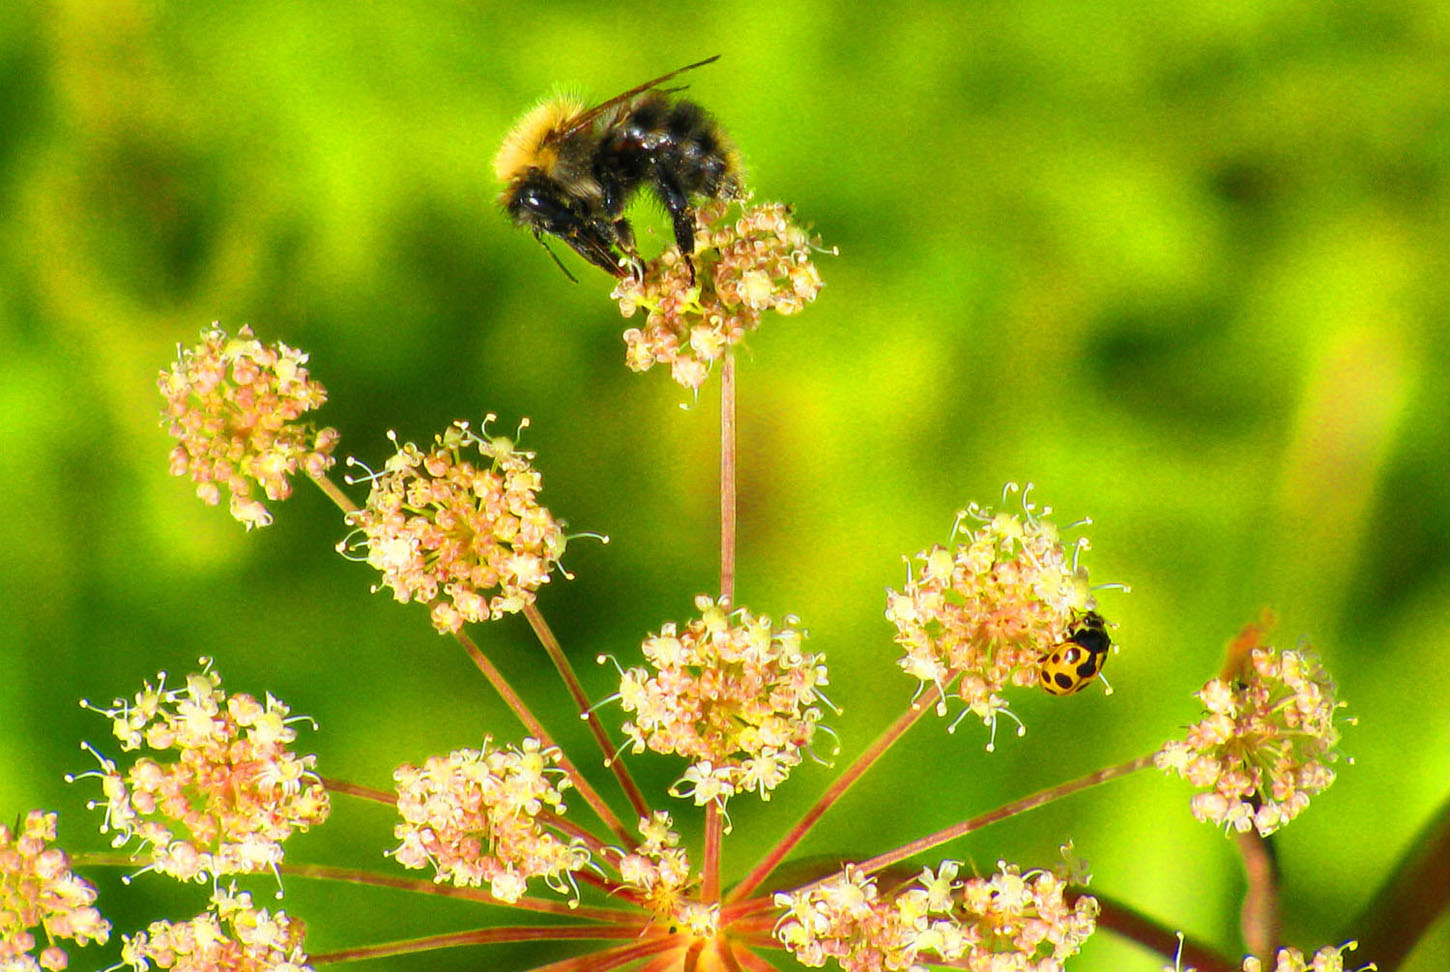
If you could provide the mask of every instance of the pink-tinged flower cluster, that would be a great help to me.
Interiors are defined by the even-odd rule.
[[[694,274],[673,246],[647,264],[642,279],[624,277],[612,293],[627,319],[643,307],[647,312],[644,326],[626,330],[627,364],[633,371],[645,371],[657,364],[669,364],[674,381],[688,388],[698,388],[707,378],[712,364],[758,327],[765,310],[794,315],[815,298],[823,284],[810,255],[816,246],[810,235],[793,221],[789,207],[780,203],[748,205],[735,221],[726,220],[731,204],[721,201],[704,206],[696,212]]]
[[[269,500],[284,501],[292,492],[289,477],[301,469],[311,476],[321,476],[332,464],[338,433],[330,428],[319,429],[298,419],[325,403],[326,391],[303,367],[309,356],[282,344],[264,345],[244,326],[234,339],[216,327],[203,331],[200,345],[180,352],[176,365],[159,375],[158,385],[166,402],[163,423],[178,443],[171,452],[171,474],[189,476],[197,485],[197,495],[210,505],[219,502],[223,485],[228,491],[231,514],[249,528],[271,524],[272,514],[253,494],[254,482]]]
[[[588,865],[591,855],[579,838],[563,838],[549,820],[566,812],[561,793],[571,784],[557,764],[562,753],[528,737],[520,747],[498,747],[486,739],[481,750],[463,749],[427,759],[421,769],[405,763],[394,772],[401,820],[393,832],[402,844],[389,853],[407,868],[434,867],[437,882],[463,887],[489,885],[490,893],[504,902],[516,902],[526,891],[529,878],[540,877],[557,893],[572,893],[570,873]]]
[[[965,968],[987,972],[1045,972],[1061,969],[1064,960],[1076,954],[1095,929],[1100,906],[1095,898],[1083,894],[1069,902],[1064,881],[1048,870],[1033,870],[1023,874],[1017,866],[999,862],[997,873],[988,878],[967,878],[960,892],[962,904],[961,918],[970,947]]]
[[[901,592],[888,591],[886,618],[896,626],[895,640],[905,651],[899,665],[909,674],[946,691],[949,681],[959,677],[956,691],[969,710],[995,731],[995,718],[1009,708],[1000,694],[1008,684],[1023,687],[1038,684],[1040,661],[1069,634],[1072,624],[1095,606],[1085,568],[1078,567],[1076,553],[1088,546],[1082,538],[1069,551],[1050,517],[1051,508],[1037,509],[1028,498],[1029,484],[1022,498],[1022,514],[992,511],[974,504],[957,517],[951,547],[936,545],[908,560],[908,579]],[[1004,493],[1017,490],[1009,483]]]
[[[935,872],[928,868],[912,884],[887,897],[879,894],[875,880],[849,865],[843,873],[803,891],[776,894],[774,902],[785,910],[773,933],[801,964],[817,968],[833,957],[846,972],[919,969],[919,958],[982,972],[1048,972],[1061,969],[1063,961],[1075,954],[1096,928],[1097,900],[1083,894],[1069,904],[1062,879],[1041,869],[1022,874],[1016,866],[1003,863],[992,877],[957,880],[958,864],[944,861]]]
[[[305,924],[281,911],[274,912],[254,907],[250,894],[232,888],[215,890],[209,909],[193,919],[177,923],[158,920],[133,936],[123,936],[122,963],[140,972],[155,967],[183,972],[299,972],[310,969],[303,946]]]
[[[49,845],[56,839],[57,814],[33,810],[26,815],[17,833],[0,823],[0,968],[10,972],[57,972],[68,967],[68,954],[54,943],[59,939],[70,939],[82,947],[92,942],[105,944],[112,928],[93,905],[96,889],[71,871],[69,857],[60,849]],[[38,958],[30,953],[38,945],[32,929],[43,928],[47,941]]]
[[[399,602],[432,601],[431,620],[439,633],[457,632],[465,622],[478,622],[517,612],[535,601],[537,588],[548,581],[566,546],[562,525],[536,500],[542,479],[531,463],[535,454],[517,450],[512,439],[487,436],[489,415],[481,433],[475,433],[466,422],[454,422],[427,453],[410,442],[400,446],[381,471],[368,477],[372,486],[365,506],[347,518],[356,531],[338,548],[378,569]],[[466,454],[475,449],[484,462],[478,463]]]
[[[828,683],[822,656],[804,652],[797,618],[787,616],[779,628],[770,619],[701,595],[694,602],[703,615],[679,630],[671,621],[643,643],[642,650],[652,670],[637,666],[622,673],[620,693],[621,706],[634,717],[621,728],[637,753],[648,750],[684,756],[692,764],[670,792],[677,796],[693,797],[695,805],[724,801],[738,791],[755,791],[768,800],[770,790],[783,781],[810,744],[820,718],[820,687]]]
[[[295,831],[304,831],[328,818],[329,797],[314,771],[315,755],[297,755],[288,748],[296,739],[294,724],[306,717],[289,717],[289,707],[269,694],[263,703],[246,694],[227,695],[220,687],[220,675],[208,669],[186,677],[184,687],[167,689],[163,671],[154,687],[148,682],[132,701],[116,699],[108,709],[95,709],[108,717],[124,751],[148,751],[123,773],[113,761],[100,756],[101,770],[83,775],[100,777],[105,800],[91,803],[106,809],[102,832],[115,831],[113,846],[121,847],[134,838],[152,857],[147,868],[185,881],[275,869],[283,857],[282,843]]]
[[[1254,829],[1266,837],[1305,810],[1311,797],[1328,787],[1336,777],[1329,764],[1337,760],[1338,731],[1333,714],[1346,704],[1335,700],[1335,687],[1311,650],[1281,650],[1256,643],[1249,651],[1236,677],[1211,679],[1197,695],[1205,707],[1204,719],[1189,728],[1184,740],[1167,742],[1154,758],[1159,769],[1179,775],[1201,790],[1190,802],[1195,817],[1241,833]],[[1253,624],[1245,632],[1256,633]]]
[[[621,856],[618,866],[622,888],[635,894],[642,905],[651,912],[656,922],[665,927],[682,929],[699,938],[713,938],[719,927],[719,904],[701,902],[694,894],[699,884],[699,877],[691,872],[687,853],[680,845],[680,835],[671,829],[672,821],[669,813],[658,811],[640,819],[639,828],[644,840],[631,852]]]
[[[842,873],[806,891],[776,893],[774,903],[786,911],[776,925],[773,934],[803,966],[822,967],[828,959],[835,959],[845,972],[875,972],[879,970],[905,970],[914,968],[918,952],[919,923],[932,924],[931,915],[917,893],[909,891],[895,897],[881,898],[875,880],[849,864]],[[950,902],[937,901],[934,914],[941,915],[950,910]]]
[[[1340,946],[1324,946],[1307,958],[1300,950],[1293,948],[1279,949],[1276,955],[1275,964],[1269,972],[1345,972],[1344,953],[1357,948],[1358,942],[1350,941]],[[1243,962],[1243,972],[1265,972],[1265,967],[1259,959],[1250,955]],[[1372,964],[1360,968],[1359,972],[1376,967]]]

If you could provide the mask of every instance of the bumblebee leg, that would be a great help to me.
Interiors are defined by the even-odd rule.
[[[614,221],[613,226],[618,246],[625,253],[625,259],[632,275],[637,283],[642,282],[644,275],[644,262],[639,256],[636,248],[634,232],[631,225],[625,217],[621,217]]]
[[[658,165],[652,171],[654,186],[659,197],[671,216],[677,245],[690,274],[691,284],[696,279],[692,256],[694,250],[693,213],[685,193],[674,175]]]

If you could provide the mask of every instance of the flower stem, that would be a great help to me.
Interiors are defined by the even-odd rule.
[[[701,902],[708,905],[719,901],[720,891],[721,859],[723,816],[717,801],[711,800],[706,804],[705,812],[704,857],[702,871]]]
[[[328,791],[352,796],[389,806],[396,806],[396,794],[363,785],[325,777],[320,777],[321,783]]]
[[[640,928],[625,926],[608,927],[588,926],[574,927],[553,925],[549,926],[520,926],[487,928],[363,946],[310,956],[309,963],[315,965],[384,957],[450,947],[508,942],[570,940],[592,940],[626,938],[632,939],[638,936]]]
[[[617,748],[593,708],[583,687],[556,637],[534,603],[523,608],[523,613],[563,680],[567,689],[603,753],[605,766],[611,770],[637,817],[649,817],[650,811],[648,804],[623,761],[615,758]]]
[[[1278,871],[1273,845],[1253,830],[1235,835],[1235,843],[1239,851],[1245,875],[1246,884],[1240,918],[1241,934],[1250,951],[1265,962],[1269,962],[1279,942],[1280,916],[1278,885]]]
[[[1152,765],[1156,751],[1137,758],[1040,791],[958,824],[918,839],[894,850],[862,862],[858,865],[862,872],[871,873],[906,860],[915,855],[998,822],[1063,798],[1069,795],[1127,775]],[[833,875],[811,883],[808,888],[824,883]]]
[[[668,935],[661,938],[653,938],[643,941],[587,954],[535,967],[529,972],[605,972],[671,949],[682,947],[679,935]]]
[[[734,352],[726,351],[721,370],[721,568],[720,592],[722,598],[733,607],[735,599],[737,520],[736,486],[737,472],[736,396],[736,372]]]
[[[1447,799],[1413,839],[1391,875],[1375,894],[1351,928],[1350,936],[1359,939],[1361,950],[1357,958],[1376,963],[1381,972],[1392,972],[1402,964],[1425,933],[1450,904],[1450,799]]]
[[[581,796],[605,825],[627,846],[633,839],[631,831],[623,825],[619,818],[558,745],[498,669],[461,628],[452,634],[495,690],[532,736],[544,745],[559,751],[558,765],[564,769]]]
[[[284,863],[279,868],[284,875],[398,889],[418,893],[469,900],[497,906],[615,924],[634,922],[636,929],[644,922],[636,911],[606,907],[570,906],[569,902],[526,897],[504,903],[482,888],[462,887],[438,883],[430,879],[409,878],[396,875],[374,873],[351,868],[312,864]]]
[[[357,512],[358,508],[336,483],[335,483],[325,474],[314,475],[309,473],[309,479],[346,514]]]
[[[929,710],[933,708],[941,697],[941,689],[934,685],[910,704],[906,711],[881,734],[832,784],[781,840],[727,896],[727,904],[749,896],[774,870],[815,824],[894,743]]]
[[[1097,923],[1098,927],[1109,929],[1121,936],[1146,946],[1170,960],[1177,954],[1179,940],[1176,933],[1125,904],[1093,891],[1100,907]],[[1207,945],[1185,938],[1182,945],[1181,966],[1203,972],[1240,972],[1241,965],[1228,959]],[[1081,891],[1069,894],[1069,905],[1074,904]]]

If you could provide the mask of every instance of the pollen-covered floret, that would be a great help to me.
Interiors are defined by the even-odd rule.
[[[794,222],[788,206],[779,203],[746,205],[737,220],[727,220],[732,204],[716,200],[696,211],[694,273],[673,246],[646,265],[642,279],[624,277],[612,293],[626,319],[642,307],[648,312],[643,326],[625,331],[628,367],[642,372],[657,364],[667,364],[676,383],[696,389],[706,380],[712,364],[759,326],[765,310],[792,315],[814,300],[823,284],[810,255],[818,247],[809,233]]]
[[[33,810],[26,815],[17,833],[0,823],[0,968],[10,972],[38,972],[42,969],[54,972],[68,967],[68,954],[55,944],[57,939],[71,939],[82,947],[92,942],[105,944],[112,928],[93,905],[97,892],[90,883],[71,872],[68,854],[50,844],[56,839],[57,814]],[[48,943],[37,957],[31,954],[37,943],[33,929],[42,928]]]
[[[163,423],[178,443],[171,452],[171,474],[189,476],[197,485],[197,495],[209,504],[219,503],[222,486],[227,487],[231,514],[248,527],[269,525],[273,515],[253,494],[254,482],[269,500],[282,501],[292,493],[289,477],[301,469],[311,476],[321,476],[332,464],[338,433],[332,428],[317,429],[299,418],[326,402],[326,391],[303,367],[309,356],[282,344],[264,345],[244,326],[234,339],[215,326],[203,331],[200,345],[180,352],[177,363],[158,377],[159,389],[166,400]]]
[[[965,968],[987,972],[1035,972],[1042,969],[1060,969],[1064,960],[1076,954],[1095,930],[1099,907],[1097,899],[1085,894],[1068,901],[1065,882],[1049,870],[1031,870],[1023,874],[1018,866],[999,861],[997,873],[987,878],[974,877],[964,881],[960,894],[962,905],[958,914],[970,945]]]
[[[122,962],[139,972],[155,967],[183,972],[298,972],[310,969],[303,946],[305,923],[280,911],[272,912],[254,907],[250,894],[232,888],[215,890],[209,909],[191,920],[177,923],[158,920],[133,936],[123,936]]]
[[[699,876],[691,872],[687,851],[680,845],[680,835],[672,830],[672,821],[668,812],[656,811],[649,817],[639,818],[639,829],[644,839],[632,852],[620,854],[618,869],[623,890],[635,893],[642,905],[652,913],[655,922],[668,928],[684,928],[703,938],[712,938],[718,926],[719,906],[702,904],[694,893],[700,882]]]
[[[913,969],[921,947],[918,943],[924,932],[932,934],[934,942],[961,940],[953,929],[944,935],[934,925],[956,925],[948,916],[950,902],[939,902],[933,910],[923,891],[908,891],[893,897],[880,895],[875,879],[849,864],[842,873],[804,891],[776,893],[774,903],[785,912],[777,922],[773,934],[802,966],[820,967],[833,958],[845,972],[875,972]]]
[[[316,756],[298,756],[287,748],[296,739],[295,723],[306,717],[289,717],[289,707],[269,694],[263,703],[246,694],[227,695],[220,687],[220,675],[208,668],[187,677],[183,687],[167,688],[163,671],[154,687],[147,683],[132,701],[117,699],[106,709],[85,705],[109,717],[123,751],[148,751],[123,773],[114,761],[100,756],[101,770],[81,775],[101,778],[105,800],[91,803],[107,810],[101,832],[115,831],[113,846],[120,847],[135,838],[152,859],[147,868],[185,881],[274,869],[283,858],[282,840],[325,820],[330,810],[329,798],[314,770]]]
[[[548,821],[565,813],[562,792],[571,784],[558,764],[561,752],[528,737],[520,747],[499,747],[486,739],[481,750],[461,749],[444,756],[429,757],[421,768],[404,763],[395,772],[401,821],[393,831],[402,844],[389,853],[407,868],[435,867],[437,882],[463,887],[489,885],[490,893],[502,901],[515,902],[525,893],[528,879],[539,876],[557,893],[572,893],[570,874],[589,864],[589,852],[579,839],[561,835]]]
[[[464,422],[454,422],[427,453],[411,443],[402,444],[380,472],[368,476],[372,487],[365,506],[347,517],[355,532],[338,548],[378,569],[399,603],[418,599],[430,603],[434,627],[443,634],[458,631],[465,622],[478,622],[516,612],[535,601],[537,589],[549,579],[566,547],[562,526],[536,499],[542,479],[531,463],[533,453],[518,450],[511,439],[486,434],[491,414],[477,434]],[[481,465],[468,456],[475,448],[484,461]]]
[[[670,792],[703,805],[712,801],[722,803],[738,791],[756,790],[763,798],[788,775],[812,740],[821,715],[819,688],[827,683],[827,671],[821,656],[803,651],[797,619],[788,616],[778,628],[771,619],[702,595],[694,601],[702,616],[689,622],[682,631],[670,622],[641,646],[651,669],[636,667],[623,672],[620,693],[621,706],[634,717],[622,727],[636,753],[646,750],[683,756],[693,763]]]
[[[1334,713],[1347,704],[1335,699],[1335,687],[1311,649],[1283,650],[1257,643],[1250,648],[1235,677],[1211,679],[1197,695],[1205,707],[1204,719],[1189,728],[1184,740],[1167,742],[1154,758],[1159,768],[1180,775],[1202,791],[1193,796],[1191,810],[1197,818],[1241,833],[1254,829],[1265,837],[1305,810],[1311,797],[1328,787],[1336,777],[1329,765],[1338,759],[1339,730],[1334,723]],[[1255,640],[1264,633],[1258,624],[1244,629]]]
[[[924,869],[915,881],[885,896],[878,891],[876,880],[849,864],[842,873],[799,892],[777,893],[774,904],[786,910],[775,925],[774,936],[804,965],[817,968],[833,957],[845,972],[918,969],[920,959],[983,972],[1042,972],[1061,969],[1063,961],[1075,954],[1095,929],[1098,906],[1094,898],[1082,894],[1069,904],[1064,893],[1066,884],[1050,871],[1036,870],[1023,874],[1018,867],[1003,862],[991,877],[957,880],[960,864],[945,860],[937,870]]]
[[[1094,607],[1086,569],[1078,566],[1076,552],[1088,546],[1083,538],[1069,549],[1049,518],[1050,508],[1038,509],[1027,499],[1030,483],[1023,494],[1021,515],[971,505],[953,527],[953,547],[934,546],[909,560],[909,576],[901,592],[888,591],[886,616],[897,628],[895,640],[905,651],[899,665],[910,675],[943,688],[960,675],[956,691],[969,710],[991,728],[1008,706],[1000,694],[1007,685],[1037,685],[1041,660],[1070,634],[1073,623]],[[1010,482],[1003,494],[1017,489]]]
[[[1282,948],[1277,951],[1274,966],[1268,972],[1344,972],[1344,953],[1357,948],[1358,942],[1350,941],[1340,946],[1324,946],[1308,957],[1296,948]],[[1242,966],[1243,972],[1266,972],[1264,965],[1258,958],[1251,956],[1245,958]],[[1371,964],[1360,968],[1359,972],[1376,968]]]

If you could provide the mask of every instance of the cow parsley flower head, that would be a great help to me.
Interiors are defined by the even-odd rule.
[[[249,528],[270,525],[273,514],[254,495],[254,483],[270,501],[286,500],[292,492],[289,477],[300,470],[317,477],[331,467],[339,433],[330,428],[317,429],[301,417],[325,403],[326,391],[303,367],[309,356],[280,343],[268,346],[255,339],[249,327],[243,327],[234,339],[215,326],[202,332],[201,344],[179,352],[177,363],[159,375],[158,384],[165,401],[163,424],[178,442],[171,452],[171,474],[189,476],[197,485],[197,495],[209,504],[217,504],[225,486],[232,515]]]
[[[1337,700],[1335,686],[1310,648],[1283,650],[1258,643],[1264,633],[1261,625],[1248,625],[1243,662],[1231,676],[1212,679],[1196,694],[1204,706],[1204,717],[1188,729],[1184,739],[1166,743],[1154,758],[1159,769],[1181,776],[1200,789],[1190,803],[1195,817],[1241,833],[1253,829],[1266,837],[1305,810],[1311,797],[1327,788],[1336,778],[1331,766],[1338,758],[1339,731],[1333,715],[1347,704]]]
[[[330,812],[329,798],[314,770],[316,756],[292,753],[296,723],[310,719],[290,716],[288,705],[269,695],[262,702],[245,693],[228,695],[220,688],[220,677],[204,658],[204,671],[187,676],[182,685],[168,688],[166,672],[159,673],[157,684],[146,683],[133,700],[115,699],[108,709],[81,703],[108,717],[123,751],[144,753],[127,769],[96,753],[101,769],[80,776],[101,778],[104,800],[91,804],[106,808],[102,832],[114,831],[113,846],[120,847],[135,839],[152,860],[146,868],[184,880],[204,881],[207,877],[275,869],[283,857],[282,842],[293,833],[323,822]]]
[[[486,433],[491,414],[477,433],[465,421],[454,422],[426,452],[410,442],[400,445],[381,471],[367,476],[371,489],[364,507],[347,517],[355,531],[338,549],[379,569],[384,586],[402,603],[417,599],[431,603],[433,627],[444,634],[458,631],[465,622],[480,622],[519,611],[534,602],[538,588],[547,583],[566,547],[562,525],[537,500],[542,478],[532,464],[533,453],[518,450],[511,439]]]

